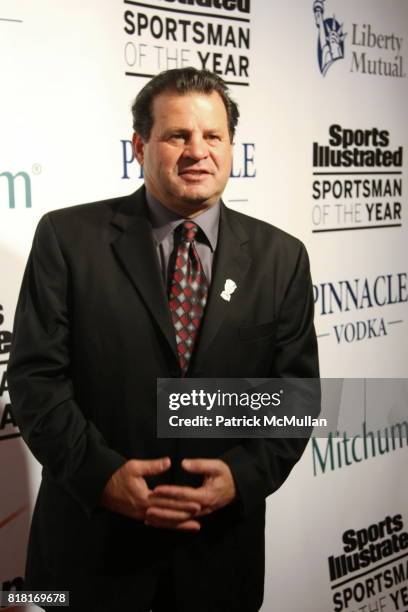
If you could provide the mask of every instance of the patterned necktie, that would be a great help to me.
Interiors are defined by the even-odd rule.
[[[208,292],[208,283],[203,270],[202,265],[195,247],[194,240],[199,227],[192,221],[185,221],[182,226],[181,239],[177,251],[175,263],[170,285],[169,296],[169,304],[176,337],[180,365],[183,375],[186,373],[193,350],[206,304]]]

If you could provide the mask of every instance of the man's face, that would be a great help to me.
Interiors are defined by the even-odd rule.
[[[226,109],[222,99],[216,91],[209,94],[194,93],[183,95],[172,92],[163,92],[153,100],[153,115],[154,121],[149,140],[146,142],[136,133],[133,138],[134,151],[138,162],[143,166],[146,187],[156,198],[169,208],[186,217],[192,217],[217,202],[224,189],[230,174],[232,162],[232,146],[229,135]]]

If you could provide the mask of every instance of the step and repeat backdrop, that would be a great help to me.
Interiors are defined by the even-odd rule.
[[[322,377],[338,378],[337,399],[355,419],[352,436],[340,429],[327,439],[312,438],[302,459],[283,488],[268,499],[264,612],[408,611],[408,489],[406,485],[407,446],[408,319],[407,195],[408,3],[404,0],[300,0],[270,3],[265,0],[207,0],[101,1],[1,0],[0,15],[0,407],[0,588],[22,588],[27,537],[41,469],[24,445],[11,413],[6,373],[14,311],[22,276],[37,221],[48,210],[130,193],[143,181],[131,147],[131,102],[149,77],[164,69],[186,66],[209,69],[224,77],[241,108],[241,121],[236,139],[233,171],[223,199],[228,206],[276,225],[304,240],[311,260]],[[384,403],[385,420],[374,425],[349,397],[360,393],[364,406],[370,394]],[[390,402],[386,382],[399,378],[398,391]]]

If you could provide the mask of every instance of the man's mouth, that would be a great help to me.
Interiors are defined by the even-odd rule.
[[[210,175],[211,174],[210,172],[206,170],[192,169],[187,168],[182,170],[179,173],[180,176],[183,176],[195,178],[199,178]]]

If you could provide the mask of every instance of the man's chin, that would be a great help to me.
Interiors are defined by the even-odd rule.
[[[188,189],[184,189],[180,199],[186,203],[192,205],[211,205],[216,202],[220,198],[219,194],[215,194],[210,190],[197,187],[197,188]]]
[[[219,200],[221,196],[219,192],[215,193],[211,190],[196,187],[195,189],[187,188],[174,190],[170,193],[164,194],[163,198],[157,198],[160,200],[171,209],[180,214],[187,215],[200,212],[212,206]]]
[[[206,195],[195,194],[191,195],[189,194],[185,194],[187,195],[183,195],[181,199],[186,203],[193,205],[196,204],[204,204],[207,200],[211,199],[210,196]]]
[[[197,197],[183,197],[182,204],[186,212],[190,211],[193,212],[199,212],[211,207],[217,202],[219,198],[203,197],[195,196]]]

